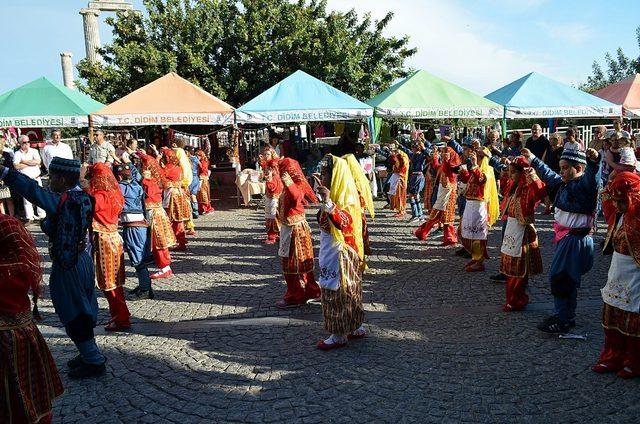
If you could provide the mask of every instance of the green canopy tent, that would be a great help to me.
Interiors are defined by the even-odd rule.
[[[433,75],[423,70],[418,70],[366,102],[375,108],[375,118],[418,119],[476,118],[502,118],[502,106],[479,95]],[[377,133],[379,125],[375,125]]]
[[[60,84],[55,83],[45,77],[41,77],[31,82],[0,95],[0,127],[14,126],[19,127],[37,127],[41,128],[62,127],[83,127],[89,125],[89,115],[105,106],[80,92],[70,89]]]

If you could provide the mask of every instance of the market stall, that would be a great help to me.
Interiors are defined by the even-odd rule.
[[[640,74],[634,74],[618,82],[603,88],[593,93],[594,95],[617,105],[621,105],[624,116],[631,119],[636,119],[640,118]]]
[[[503,131],[506,131],[506,119],[566,118],[580,118],[613,117],[621,115],[621,107],[603,99],[549,78],[536,72],[532,72],[487,95],[486,98],[498,103],[503,106]]]
[[[339,149],[338,142],[346,130],[346,122],[350,123],[358,128],[358,137],[363,138],[367,131],[367,122],[373,113],[373,108],[303,71],[298,70],[262,93],[236,110],[236,122],[244,126],[243,131],[248,135],[252,131],[258,131],[258,137],[252,140],[257,144],[260,140],[264,143],[264,133],[259,133],[267,128],[282,141],[281,154],[296,158],[307,172],[313,168],[313,163],[319,161],[321,155],[320,150]]]
[[[373,134],[373,139],[378,141],[381,130],[383,119],[396,119],[406,121],[465,118],[502,118],[502,110],[501,106],[457,85],[422,70],[418,70],[366,102],[375,108],[375,122]]]

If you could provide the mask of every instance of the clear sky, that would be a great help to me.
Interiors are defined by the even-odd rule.
[[[420,49],[408,65],[426,70],[481,94],[485,94],[531,71],[537,71],[567,83],[580,83],[590,74],[593,59],[601,60],[606,52],[621,46],[628,56],[640,56],[635,30],[640,24],[640,0],[601,1],[593,0],[328,0],[329,7],[341,10],[353,7],[360,12],[371,11],[374,17],[381,17],[392,8],[396,15],[389,27],[388,34],[408,34],[411,38],[411,45]],[[3,33],[0,39],[0,56],[3,60],[0,75],[0,93],[44,75],[58,81],[62,81],[59,52],[72,51],[74,64],[85,56],[82,19],[78,11],[87,5],[87,0],[0,0],[0,14],[3,18]],[[101,28],[102,41],[110,40],[110,30],[104,23]],[[142,0],[133,0],[134,5],[140,9]]]

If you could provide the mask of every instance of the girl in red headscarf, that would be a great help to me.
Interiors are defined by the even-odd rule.
[[[506,276],[506,301],[502,309],[506,312],[523,310],[528,303],[526,291],[529,276],[542,273],[542,260],[535,228],[533,224],[535,207],[546,195],[545,185],[538,177],[535,171],[524,157],[518,157],[509,166],[509,178],[504,180],[503,195],[503,215],[508,216],[501,249],[501,265],[500,272]]]
[[[274,244],[279,240],[280,224],[278,220],[278,208],[279,200],[283,192],[284,187],[280,177],[278,165],[279,159],[273,149],[266,149],[263,155],[263,160],[261,164],[265,178],[265,224],[267,235],[267,239],[263,242],[266,244]]]
[[[277,302],[276,306],[280,308],[286,308],[299,306],[312,299],[320,298],[320,289],[313,274],[314,262],[314,255],[310,228],[306,219],[304,207],[308,201],[317,202],[318,200],[302,171],[298,162],[290,158],[284,158],[279,163],[279,169],[284,187],[283,194],[280,199],[278,217],[281,224],[279,254],[284,275],[287,286],[287,290],[282,300]]]
[[[164,177],[165,178],[163,207],[165,207],[178,243],[178,250],[185,251],[187,244],[187,240],[185,230],[185,222],[189,221],[192,215],[189,196],[183,189],[182,180],[182,175],[183,171],[175,151],[171,149],[164,149],[163,152]]]
[[[198,150],[196,153],[199,161],[198,170],[198,176],[200,180],[200,188],[196,196],[198,205],[199,213],[205,215],[212,213],[214,209],[211,205],[211,194],[209,178],[209,161],[204,151]]]
[[[458,242],[456,230],[453,225],[455,217],[455,213],[457,198],[457,170],[461,162],[459,155],[450,147],[443,147],[439,156],[434,153],[432,167],[437,170],[436,181],[437,199],[433,205],[428,220],[414,231],[414,235],[420,240],[425,240],[433,228],[438,224],[442,224],[444,228],[444,238],[443,245],[454,245]]]
[[[108,301],[111,319],[104,328],[108,331],[117,331],[130,329],[130,313],[127,306],[123,287],[125,282],[124,253],[122,238],[118,232],[118,224],[120,215],[124,206],[124,199],[117,181],[110,167],[103,163],[96,163],[90,167],[91,177],[86,190],[95,200],[94,218],[92,226],[93,232],[93,254],[97,284],[98,288],[103,291],[105,297]]]
[[[174,275],[170,266],[172,261],[169,248],[176,245],[176,238],[171,223],[163,206],[163,188],[165,184],[164,173],[157,160],[152,156],[139,152],[142,164],[141,168],[143,177],[142,184],[145,195],[145,208],[148,222],[150,223],[151,235],[151,247],[155,262],[160,271],[151,275],[151,279],[158,279],[167,278]]]
[[[625,379],[640,376],[640,175],[626,171],[617,174],[608,187],[608,193],[615,205],[617,212],[614,223],[610,230],[605,243],[604,254],[613,254],[606,286],[601,290],[604,303],[602,317],[602,323],[605,335],[605,343],[597,363],[591,368],[595,372],[600,373],[617,372],[618,376]]]
[[[39,254],[30,234],[19,221],[6,215],[0,214],[0,406],[0,423],[50,423],[52,419],[52,401],[62,394],[64,390],[54,361],[47,345],[33,320],[31,312],[31,303],[28,296],[30,290],[34,295],[34,299],[41,294],[42,271]]]

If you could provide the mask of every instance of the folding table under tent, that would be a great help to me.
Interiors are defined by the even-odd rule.
[[[42,77],[0,95],[0,127],[7,127],[11,126],[22,127],[50,128],[59,127],[78,127],[89,126],[89,115],[104,106],[87,95],[54,82],[45,77]]]
[[[618,82],[603,88],[593,93],[596,96],[611,102],[617,105],[621,105],[623,113],[627,118],[634,119],[640,118],[640,74],[634,74]]]
[[[298,70],[245,104],[236,110],[236,123],[258,124],[331,121],[365,120],[373,115],[373,108],[324,82],[302,71]]]
[[[484,97],[504,106],[504,119],[566,118],[570,117],[575,118],[613,117],[621,115],[621,107],[603,99],[549,78],[533,71]]]
[[[204,125],[226,125],[233,124],[234,108],[228,104],[176,74],[172,72],[138,89],[92,114],[94,125],[105,126]]]

